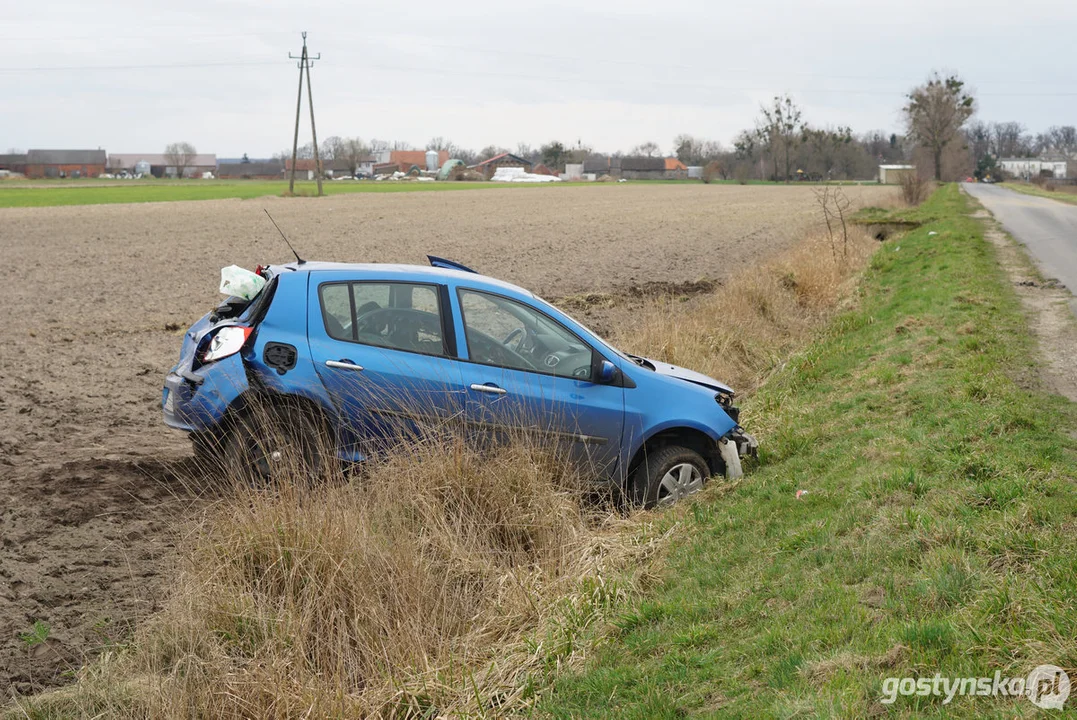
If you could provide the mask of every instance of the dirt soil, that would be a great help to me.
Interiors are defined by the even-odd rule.
[[[304,257],[323,260],[425,262],[425,253],[451,258],[563,302],[568,310],[601,331],[630,319],[632,306],[655,294],[691,295],[708,290],[725,277],[778,252],[821,225],[809,187],[631,185],[352,195],[335,197],[0,209],[0,305],[4,310],[5,336],[0,356],[0,698],[62,684],[89,656],[126,636],[134,621],[152,611],[165,591],[175,545],[189,517],[205,504],[204,479],[193,473],[187,439],[162,425],[160,407],[162,380],[177,358],[183,330],[217,303],[220,267],[289,261],[290,254],[262,211],[267,207]],[[880,204],[893,197],[892,187],[848,188],[854,204]],[[21,639],[38,620],[49,625],[48,641],[36,644]]]

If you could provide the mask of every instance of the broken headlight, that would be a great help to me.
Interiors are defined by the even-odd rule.
[[[720,392],[715,395],[715,400],[730,417],[735,422],[739,422],[739,408],[732,405],[733,399],[733,393]]]

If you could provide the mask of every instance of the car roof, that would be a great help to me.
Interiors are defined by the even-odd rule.
[[[306,273],[323,271],[344,272],[352,271],[358,273],[376,275],[387,280],[445,282],[450,280],[463,283],[473,287],[484,288],[494,291],[509,291],[533,298],[536,297],[531,291],[498,279],[472,272],[421,265],[382,263],[345,263],[318,261],[306,261],[301,264],[296,262],[271,266],[275,272],[284,269],[298,273]]]

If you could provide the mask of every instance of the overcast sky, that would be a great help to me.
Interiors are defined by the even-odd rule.
[[[310,48],[323,55],[312,71],[319,134],[408,141],[420,148],[438,134],[464,146],[539,144],[555,139],[610,151],[653,140],[669,153],[674,135],[685,132],[727,143],[758,114],[759,104],[776,93],[791,92],[813,125],[850,125],[856,130],[900,130],[902,95],[935,69],[958,71],[976,92],[981,120],[1018,120],[1034,131],[1056,124],[1077,124],[1077,80],[1071,59],[1077,8],[1075,0],[886,0],[714,2],[603,0],[539,2],[492,0],[346,2],[94,0],[3,1],[5,63],[0,72],[0,148],[104,148],[110,152],[161,152],[168,141],[185,140],[220,156],[268,156],[291,145],[298,71],[287,55],[300,49],[300,30],[308,30]],[[306,107],[300,141],[310,140]]]

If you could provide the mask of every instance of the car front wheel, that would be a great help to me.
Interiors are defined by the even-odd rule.
[[[646,456],[632,476],[630,484],[631,498],[636,505],[648,508],[670,504],[701,490],[710,473],[706,461],[695,451],[679,446],[666,446]]]

